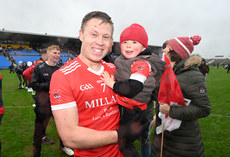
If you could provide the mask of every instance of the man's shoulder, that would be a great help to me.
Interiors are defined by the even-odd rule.
[[[82,67],[81,63],[77,60],[76,61],[75,59],[71,61],[66,64],[65,64],[56,71],[56,73],[59,73],[67,76],[71,74],[75,73],[81,70],[82,68]]]
[[[109,62],[102,61],[101,64],[105,67],[111,69],[115,69],[116,67],[113,63]]]
[[[45,62],[41,62],[43,63],[39,63],[35,65],[34,64],[34,69],[40,69],[44,67],[45,66]]]

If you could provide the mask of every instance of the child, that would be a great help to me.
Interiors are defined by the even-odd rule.
[[[133,144],[136,139],[140,138],[141,142],[141,152],[142,156],[150,156],[150,149],[148,136],[149,134],[149,127],[153,116],[152,95],[156,87],[156,83],[159,79],[164,70],[164,63],[157,55],[153,54],[150,48],[148,48],[148,38],[147,34],[145,30],[141,25],[137,24],[132,24],[124,30],[121,34],[120,39],[121,55],[116,59],[114,63],[117,68],[115,73],[116,83],[113,77],[110,77],[108,73],[104,72],[102,80],[118,94],[118,102],[120,106],[120,111],[121,115],[120,120],[120,127],[124,126],[131,119],[135,116],[135,112],[134,108],[140,108],[143,112],[142,117],[139,121],[143,124],[141,135],[140,137],[134,137],[131,139],[119,139],[119,145],[120,149],[124,156],[139,156],[139,155]]]

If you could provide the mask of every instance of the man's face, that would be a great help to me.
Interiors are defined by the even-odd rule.
[[[113,43],[112,32],[112,28],[111,24],[107,23],[102,23],[102,20],[94,18],[94,19],[89,20],[86,24],[84,28],[84,31],[82,30],[79,31],[79,37],[82,42],[81,51],[80,56],[86,64],[95,63],[96,63],[100,62],[103,57],[108,53],[111,48]]]
[[[52,49],[47,52],[48,62],[57,63],[59,61],[60,57],[60,50],[58,50],[55,48],[53,49]]]

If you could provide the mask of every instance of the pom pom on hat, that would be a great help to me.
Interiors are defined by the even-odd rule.
[[[148,47],[148,36],[145,30],[141,25],[135,23],[131,25],[125,29],[123,31],[120,36],[120,44],[125,41],[130,40],[136,41],[140,43],[146,48]]]
[[[168,40],[167,44],[178,54],[181,58],[182,59],[189,57],[192,53],[194,49],[194,45],[198,45],[201,40],[201,36],[197,35],[195,35],[191,37],[179,37],[172,39]]]
[[[190,37],[193,42],[193,45],[198,45],[201,39],[201,36],[197,35],[192,36],[194,37]]]

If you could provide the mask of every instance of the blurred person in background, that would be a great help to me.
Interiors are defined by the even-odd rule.
[[[227,69],[227,73],[229,73],[230,69],[230,64],[229,62]]]
[[[15,72],[16,70],[16,74],[17,76],[19,81],[18,88],[19,89],[23,89],[22,84],[22,75],[23,71],[22,64],[24,62],[20,61],[19,60],[19,65],[16,67]]]
[[[47,61],[44,62],[35,66],[33,70],[31,84],[34,91],[36,91],[35,98],[35,102],[36,106],[34,110],[36,115],[35,122],[34,139],[33,146],[34,144],[33,155],[35,157],[39,157],[41,152],[42,144],[43,141],[49,142],[49,144],[53,144],[55,142],[51,142],[45,135],[46,135],[46,129],[49,121],[52,115],[49,96],[49,87],[52,74],[58,69],[60,68],[57,64],[60,58],[60,50],[59,46],[55,45],[52,45],[47,48]],[[60,149],[66,153],[66,154],[71,156],[73,155],[73,151],[66,147],[65,148],[60,138]]]
[[[28,92],[33,92],[33,88],[32,90],[31,85],[32,74],[35,66],[46,61],[47,59],[46,49],[42,49],[40,53],[41,57],[39,60],[33,62],[36,62],[32,64],[29,68],[24,71],[22,75],[28,80]]]
[[[22,84],[22,88],[24,88],[28,89],[28,82],[26,78],[22,75],[23,80]],[[22,70],[23,72],[27,69],[29,68],[29,67],[26,62],[23,62],[22,65]],[[22,73],[22,74],[23,74],[23,73]]]
[[[0,72],[0,124],[1,126],[1,122],[3,117],[4,112],[4,108],[2,96],[2,76]],[[0,141],[0,157],[1,157],[1,139]]]
[[[9,71],[10,69],[9,73],[14,73],[15,72],[15,68],[12,62],[10,66],[9,67]]]
[[[206,62],[204,58],[203,57],[200,65],[199,64],[199,69],[202,74],[203,74],[203,75],[206,83],[206,78],[209,72],[209,67]]]
[[[65,64],[74,59],[72,58],[74,57],[69,56],[66,61]]]

